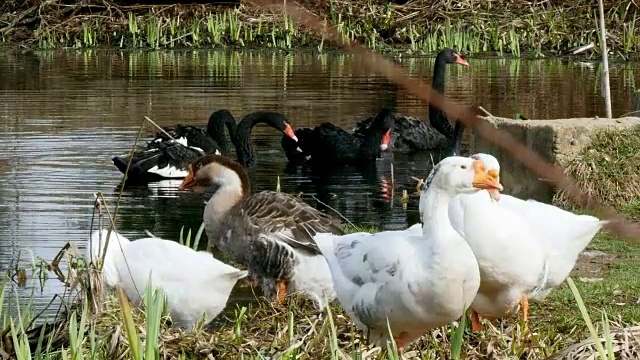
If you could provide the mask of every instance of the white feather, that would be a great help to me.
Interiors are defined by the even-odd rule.
[[[168,165],[162,168],[160,168],[156,165],[148,170],[149,173],[155,174],[161,176],[165,178],[182,178],[187,177],[188,171],[184,169],[177,168],[171,165]]]
[[[103,274],[106,285],[110,287],[121,286],[131,301],[139,304],[150,276],[153,288],[162,288],[166,296],[169,312],[176,325],[183,328],[190,328],[200,320],[204,314],[207,322],[212,320],[224,309],[230,294],[237,281],[247,275],[247,271],[241,271],[214,258],[211,253],[204,251],[199,252],[173,241],[154,237],[130,241],[115,231],[111,234],[104,261]],[[92,233],[86,254],[94,263],[100,256],[100,250],[104,248],[108,229],[102,229]]]

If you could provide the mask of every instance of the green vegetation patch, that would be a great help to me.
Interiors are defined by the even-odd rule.
[[[579,155],[565,165],[566,172],[573,177],[584,191],[598,201],[623,211],[637,219],[640,212],[640,173],[638,165],[640,161],[640,125],[627,129],[604,129],[593,132],[591,143],[581,151]],[[571,203],[565,192],[559,191],[554,197],[554,204],[564,207],[571,207]]]
[[[345,40],[357,40],[375,50],[386,52],[432,53],[446,46],[470,52],[494,52],[537,57],[566,52],[577,47],[593,44],[595,53],[600,52],[597,5],[587,0],[569,1],[515,2],[505,0],[476,2],[444,1],[439,2],[409,1],[404,4],[377,0],[340,0],[320,1],[304,0],[300,3],[336,25]],[[289,49],[303,47],[326,49],[328,44],[317,34],[310,32],[280,11],[268,11],[246,2],[230,6],[193,4],[189,5],[128,5],[125,1],[92,0],[73,2],[55,0],[35,3],[26,1],[9,1],[0,7],[0,41],[7,43],[17,43],[40,48],[113,46],[123,48],[223,47],[251,47]],[[637,29],[638,6],[635,2],[605,1],[608,46],[614,53],[628,56],[640,50],[640,34]]]

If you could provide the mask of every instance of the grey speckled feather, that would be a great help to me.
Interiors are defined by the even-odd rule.
[[[263,292],[269,297],[275,289],[274,284],[275,280],[291,281],[295,274],[294,269],[300,260],[294,251],[301,251],[309,255],[322,256],[312,237],[319,232],[338,234],[343,234],[341,224],[335,219],[323,213],[289,194],[265,191],[253,195],[235,205],[219,220],[207,227],[207,233],[211,245],[215,246],[238,262],[247,266],[254,277],[262,284]]]
[[[225,157],[216,155],[207,155],[189,165],[189,174],[182,183],[181,188],[211,188],[215,190],[205,207],[204,221],[210,247],[215,247],[236,262],[247,266],[252,276],[262,287],[265,296],[270,297],[274,295],[276,282],[283,281],[287,283],[287,292],[305,292],[311,295],[320,307],[324,307],[324,294],[328,293],[327,298],[335,296],[329,268],[314,239],[317,233],[343,234],[342,226],[338,220],[314,208],[297,197],[288,194],[270,191],[265,191],[251,195],[248,175],[241,165]]]

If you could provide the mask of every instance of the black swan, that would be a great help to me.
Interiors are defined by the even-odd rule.
[[[152,141],[148,147],[134,152],[126,181],[133,182],[148,182],[166,179],[183,179],[188,173],[187,165],[202,156],[209,154],[221,154],[221,149],[229,148],[224,135],[224,124],[228,128],[230,137],[236,149],[236,153],[239,163],[246,167],[251,167],[255,165],[255,151],[251,143],[251,132],[253,127],[261,122],[279,130],[295,143],[297,139],[291,126],[282,114],[275,112],[266,112],[260,111],[248,114],[236,125],[233,116],[226,110],[215,111],[217,121],[213,125],[210,120],[207,133],[203,136],[195,131],[182,133],[183,137],[179,137],[174,140],[167,138],[163,141]],[[129,160],[129,156],[116,156],[112,159],[117,168],[124,174]],[[210,139],[214,139],[208,153],[196,145],[206,146],[207,141],[204,137],[213,129]],[[189,141],[189,133],[194,140],[187,147],[184,141]],[[175,129],[170,129],[169,134],[179,136],[178,132],[170,133]],[[186,129],[183,125],[180,129]]]
[[[282,132],[284,137],[296,143],[298,139],[293,129],[282,113],[275,112],[258,111],[247,115],[238,123],[235,132],[235,136],[230,136],[236,149],[237,162],[246,167],[251,167],[255,165],[255,151],[251,141],[251,132],[254,126],[260,123],[268,125]]]
[[[308,128],[296,129],[295,134],[298,139],[297,143],[288,138],[283,136],[281,144],[290,163],[297,164],[308,162],[314,165],[334,166],[351,165],[357,165],[367,161],[374,160],[380,156],[380,152],[386,150],[389,144],[391,128],[393,127],[393,112],[389,109],[383,109],[373,120],[371,126],[364,130],[362,136],[355,136],[336,126],[327,122],[321,124],[312,129]]]
[[[209,118],[206,131],[193,125],[178,124],[171,127],[163,127],[163,130],[179,143],[185,146],[198,149],[205,153],[213,153],[217,150],[224,152],[228,151],[229,147],[228,141],[224,135],[224,126],[226,126],[232,139],[236,126],[235,119],[229,111],[225,109],[221,109],[213,112]],[[157,132],[154,139],[147,144],[147,149],[156,148],[160,143],[173,141],[163,132]]]
[[[429,125],[417,118],[402,116],[395,116],[394,127],[391,137],[391,148],[400,152],[409,152],[425,150],[456,149],[461,139],[464,129],[464,125],[457,120],[453,127],[445,114],[440,110],[429,105]],[[466,60],[461,57],[459,53],[452,49],[446,47],[437,54],[435,62],[432,84],[434,90],[444,93],[445,68],[447,64],[457,64],[469,66]],[[353,132],[359,136],[363,136],[366,129],[371,126],[373,118],[369,118],[358,123]]]

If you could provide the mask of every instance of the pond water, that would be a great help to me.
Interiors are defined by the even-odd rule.
[[[204,126],[211,111],[227,108],[238,118],[257,110],[282,111],[295,127],[313,126],[327,120],[350,130],[356,122],[377,112],[382,105],[394,105],[399,113],[426,118],[427,106],[381,77],[366,72],[359,59],[339,54],[190,51],[155,52],[85,51],[31,52],[7,51],[0,53],[0,271],[31,266],[31,259],[52,260],[66,242],[74,243],[84,252],[92,220],[94,193],[102,192],[113,210],[121,176],[110,158],[128,152],[145,115],[162,126],[184,123]],[[275,189],[279,180],[282,192],[301,193],[316,207],[330,206],[355,224],[400,230],[418,221],[416,195],[404,205],[399,196],[405,188],[412,195],[415,188],[411,176],[425,177],[440,154],[425,153],[382,159],[375,170],[365,173],[346,168],[329,174],[310,174],[288,168],[280,144],[280,135],[275,130],[258,126],[252,132],[258,155],[257,165],[250,170],[253,191]],[[599,78],[599,64],[557,60],[513,60],[469,57],[470,68],[449,65],[446,76],[446,94],[461,102],[478,104],[497,116],[511,117],[517,112],[536,119],[580,117],[604,114]],[[119,211],[118,230],[133,239],[145,236],[144,229],[167,239],[178,239],[182,226],[195,232],[201,223],[204,198],[191,192],[177,192],[174,187],[140,186],[125,189]],[[611,81],[614,117],[628,112],[639,63],[612,64]],[[54,295],[64,292],[64,285],[54,278],[43,284],[28,282],[25,288],[10,287],[12,293],[33,294],[37,309],[44,309]],[[415,76],[431,81],[433,58],[395,58]],[[249,289],[238,289],[229,304],[254,298]],[[392,198],[383,188],[383,182],[391,180],[391,163],[396,183]],[[50,305],[43,314],[52,316],[58,308]],[[144,133],[146,140],[153,129],[147,127]]]

